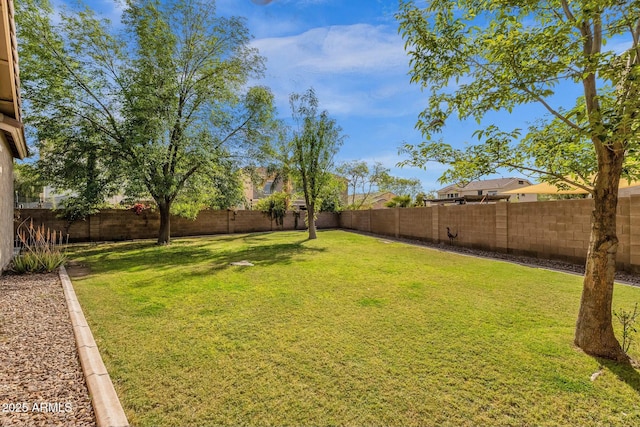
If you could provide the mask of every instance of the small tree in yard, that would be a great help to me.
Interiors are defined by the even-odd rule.
[[[411,60],[412,80],[431,92],[427,109],[420,114],[417,126],[428,140],[418,146],[406,145],[403,150],[411,155],[408,164],[423,166],[430,160],[453,165],[443,176],[443,181],[467,181],[503,168],[537,173],[550,182],[571,184],[589,191],[593,195],[594,206],[582,297],[575,332],[575,344],[590,355],[622,361],[629,360],[615,336],[612,324],[612,301],[618,239],[616,235],[616,211],[620,178],[637,180],[640,170],[637,166],[640,149],[640,5],[637,0],[541,1],[432,0],[422,9],[413,1],[403,0],[397,15]],[[513,111],[518,105],[536,102],[548,112],[548,117],[533,124],[522,138],[519,130],[489,126],[477,133],[481,143],[462,150],[429,139],[440,131],[450,117],[483,119],[489,112],[499,110]],[[568,105],[553,105],[570,99],[566,96],[551,98],[559,89],[574,84],[582,93]],[[605,48],[607,40],[614,47]]]
[[[316,208],[323,191],[330,182],[335,155],[342,144],[344,138],[341,134],[341,129],[325,110],[318,114],[318,100],[312,88],[303,94],[293,94],[289,97],[293,117],[297,125],[293,135],[292,143],[294,155],[294,163],[298,173],[304,194],[309,235],[309,239],[317,239],[315,222]]]

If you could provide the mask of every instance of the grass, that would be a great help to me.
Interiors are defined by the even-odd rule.
[[[181,425],[640,425],[640,376],[635,370],[588,357],[571,345],[581,292],[581,277],[442,252],[340,231],[325,231],[314,241],[307,241],[300,231],[177,240],[169,247],[159,247],[150,242],[106,245],[78,250],[69,256],[90,266],[92,273],[73,282],[130,422],[135,426]],[[616,284],[614,308],[630,309],[640,298],[640,289]],[[230,261],[250,260],[256,267],[229,266]],[[589,377],[603,366],[603,373],[593,383]],[[639,347],[633,344],[630,352],[637,357]]]

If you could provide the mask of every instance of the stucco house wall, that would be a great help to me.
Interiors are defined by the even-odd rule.
[[[13,157],[6,139],[2,133],[0,133],[0,272],[4,269],[11,260],[13,253],[13,217],[14,213],[13,200],[13,179],[12,175],[13,169]]]

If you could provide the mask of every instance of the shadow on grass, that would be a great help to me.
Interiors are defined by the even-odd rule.
[[[251,247],[244,247],[237,250],[217,254],[211,258],[212,263],[209,272],[215,272],[229,268],[238,268],[242,269],[253,268],[249,266],[232,266],[231,263],[245,260],[250,262],[256,266],[287,265],[292,263],[297,256],[315,253],[326,252],[325,248],[310,248],[303,244],[309,240],[305,239],[297,242],[285,243],[262,244]]]
[[[638,393],[640,393],[640,373],[631,363],[617,362],[608,359],[598,358],[594,358],[601,366],[605,367],[610,371],[616,375],[618,379],[626,383]]]
[[[159,246],[152,242],[129,242],[106,246],[97,246],[70,251],[69,258],[89,258],[89,265],[103,271],[111,272],[153,270],[155,273],[179,267],[207,263],[210,267],[209,271],[213,272],[228,268],[252,268],[230,266],[231,262],[246,260],[260,266],[291,263],[293,257],[308,253],[326,251],[320,248],[310,248],[304,245],[309,239],[303,239],[292,242],[268,244],[271,240],[264,232],[256,235],[223,236],[207,239],[179,240],[168,246]],[[244,246],[225,245],[237,240],[241,241]],[[200,268],[192,274],[203,274]]]

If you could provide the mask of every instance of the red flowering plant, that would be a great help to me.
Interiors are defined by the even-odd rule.
[[[140,215],[143,211],[149,208],[149,207],[141,203],[135,203],[131,209],[129,209],[136,213],[136,215]]]

